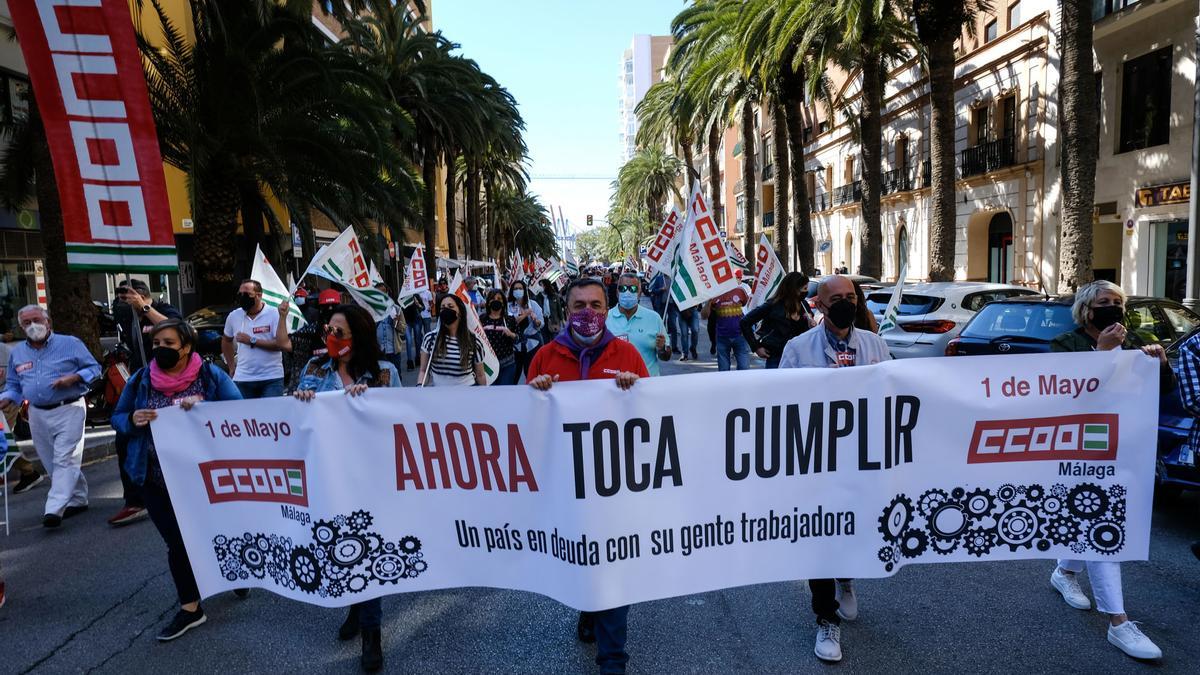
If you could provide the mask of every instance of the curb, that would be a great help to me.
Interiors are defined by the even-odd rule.
[[[82,463],[85,465],[101,461],[116,455],[115,436],[115,431],[107,427],[85,429],[85,445]],[[37,470],[43,474],[48,474],[37,455],[32,440],[25,440],[16,442],[16,446],[21,452],[22,456],[32,462]]]

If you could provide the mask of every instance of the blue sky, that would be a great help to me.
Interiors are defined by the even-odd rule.
[[[432,7],[434,27],[462,47],[460,53],[471,58],[515,95],[527,126],[526,137],[531,159],[532,189],[546,205],[558,206],[576,229],[582,229],[586,213],[600,219],[607,210],[610,183],[618,167],[618,79],[621,56],[636,34],[668,34],[671,19],[684,5],[683,0],[521,0],[513,3],[493,0],[433,0]],[[552,176],[595,176],[599,179],[573,180],[541,178]]]

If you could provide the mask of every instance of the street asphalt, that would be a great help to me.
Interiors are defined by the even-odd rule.
[[[1104,616],[1067,607],[1049,584],[1052,561],[912,565],[891,578],[857,581],[861,617],[843,627],[844,662],[822,665],[813,654],[814,628],[806,583],[798,582],[751,586],[636,605],[629,614],[630,673],[798,672],[887,673],[1200,673],[1200,565],[1187,548],[1200,534],[1197,518],[1200,496],[1189,494],[1155,509],[1150,561],[1123,564],[1126,609],[1165,653],[1160,664],[1138,663],[1106,643]],[[148,521],[113,530],[104,521],[121,506],[117,464],[111,458],[85,468],[91,488],[91,510],[48,532],[39,525],[46,485],[9,499],[14,528],[7,538],[0,529],[0,560],[8,585],[8,603],[0,612],[0,673],[199,673],[358,672],[359,644],[335,640],[344,611],[301,604],[258,589],[241,601],[228,592],[204,602],[209,621],[173,643],[159,644],[154,636],[177,608],[161,539]],[[528,593],[478,589],[394,595],[383,600],[386,673],[593,673],[594,650],[575,641],[575,611],[548,599]],[[666,364],[664,375],[716,368],[705,350],[699,364]]]

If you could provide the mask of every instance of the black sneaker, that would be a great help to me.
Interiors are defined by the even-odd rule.
[[[43,482],[45,478],[42,474],[35,472],[23,474],[20,479],[13,488],[13,494],[21,494],[30,490]]]
[[[49,529],[54,529],[59,527],[62,522],[62,518],[56,514],[45,514],[43,518],[43,527]]]
[[[189,630],[206,622],[206,616],[201,608],[198,607],[196,611],[190,612],[181,609],[171,621],[157,636],[158,640],[164,642],[173,640],[181,636]]]
[[[1200,541],[1196,541],[1198,542],[1194,542],[1189,546],[1194,556],[1198,559],[1200,559]]]
[[[72,517],[84,513],[89,509],[88,505],[82,505],[80,506],[69,506],[64,509],[63,516],[64,519]]]
[[[577,637],[580,642],[587,644],[595,643],[596,639],[594,622],[594,618],[592,614],[584,612],[580,612],[577,624]]]

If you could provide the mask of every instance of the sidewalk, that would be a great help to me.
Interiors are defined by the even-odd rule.
[[[85,444],[83,464],[87,464],[103,460],[116,454],[115,441],[115,431],[109,426],[99,426],[85,428]],[[32,462],[40,473],[46,473],[35,451],[32,440],[22,440],[15,444],[25,458]]]

